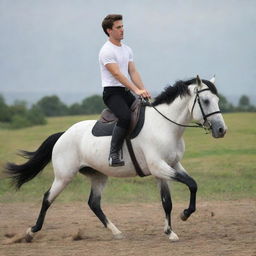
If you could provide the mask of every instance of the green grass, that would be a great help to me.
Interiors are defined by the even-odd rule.
[[[199,199],[210,200],[223,200],[247,198],[256,198],[256,187],[255,183],[256,167],[256,113],[233,113],[231,114],[225,114],[224,118],[229,129],[227,134],[224,139],[213,139],[210,134],[204,134],[204,131],[199,129],[187,129],[184,136],[186,144],[186,152],[182,164],[197,182],[199,187],[198,194]],[[18,130],[0,130],[0,164],[1,170],[7,161],[22,163],[23,159],[15,154],[17,149],[35,150],[47,136],[56,132],[63,131],[76,122],[86,119],[96,119],[97,116],[76,116],[70,117],[49,118],[47,126],[39,126]],[[124,179],[110,178],[107,186],[104,192],[104,202],[123,203],[135,201],[140,202],[153,202],[159,200],[159,195],[155,180],[153,177],[140,178],[137,177]],[[44,193],[50,186],[53,180],[53,174],[50,164],[40,175],[25,185],[17,192],[9,187],[9,180],[5,179],[0,179],[0,202],[40,201]],[[64,191],[57,200],[66,202],[73,201],[83,201],[87,200],[90,190],[90,185],[88,180],[82,175],[77,175],[73,181]],[[182,201],[188,200],[189,194],[188,189],[182,184],[173,182],[171,186],[173,199]]]

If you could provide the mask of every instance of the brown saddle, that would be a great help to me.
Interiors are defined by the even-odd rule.
[[[132,113],[131,116],[131,121],[128,133],[131,133],[135,128],[138,122],[140,116],[140,112],[142,104],[142,102],[141,98],[137,98],[133,103],[130,109]],[[117,121],[118,119],[113,112],[109,109],[104,109],[102,112],[99,120],[103,123],[108,123]]]

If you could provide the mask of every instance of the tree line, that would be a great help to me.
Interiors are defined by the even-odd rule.
[[[73,115],[77,115],[100,114],[102,110],[106,107],[103,102],[101,95],[93,95],[84,99],[81,103],[75,103],[69,106],[62,102],[57,95],[43,97],[29,108],[25,101],[15,101],[13,105],[6,104],[4,97],[0,94],[0,128],[14,129],[36,125],[43,125],[47,123],[46,117],[51,117]],[[235,106],[228,101],[225,96],[219,94],[220,101],[219,103],[221,111],[224,113],[229,112],[256,112],[256,107],[250,103],[250,100],[248,96],[244,95],[240,96],[239,102],[237,106]]]
[[[239,100],[238,105],[236,106],[229,102],[228,101],[224,95],[219,94],[219,103],[220,109],[223,113],[232,112],[256,112],[256,106],[252,105],[248,96],[244,95],[241,96]]]
[[[76,115],[99,114],[105,107],[102,97],[98,95],[94,95],[84,99],[81,103],[76,103],[68,106],[60,100],[58,96],[55,95],[51,96],[46,96],[42,98],[34,104],[29,108],[27,103],[24,101],[16,100],[13,105],[6,104],[4,97],[0,94],[0,128],[14,129],[36,125],[43,125],[47,123],[46,117],[52,117],[72,115]]]

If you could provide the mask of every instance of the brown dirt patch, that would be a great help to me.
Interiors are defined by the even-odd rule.
[[[103,206],[106,214],[124,234],[125,238],[121,240],[114,240],[110,231],[104,228],[85,203],[76,202],[68,204],[56,203],[49,209],[43,229],[37,234],[32,243],[25,243],[18,239],[16,243],[4,244],[15,236],[19,238],[29,226],[33,225],[40,209],[40,204],[26,203],[10,203],[0,204],[0,256],[11,256],[20,255],[24,256],[35,255],[46,256],[53,255],[58,256],[95,255],[146,255],[151,256],[156,255],[189,256],[224,256],[228,255],[237,256],[256,256],[256,200],[250,200],[202,202],[198,204],[196,213],[186,222],[182,222],[179,218],[179,214],[185,207],[186,203],[174,203],[174,208],[172,216],[174,230],[180,238],[179,242],[171,243],[163,231],[164,214],[160,203],[144,204],[133,203],[129,204],[107,204]]]

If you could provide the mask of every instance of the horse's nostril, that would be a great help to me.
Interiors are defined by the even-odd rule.
[[[222,127],[218,129],[219,133],[220,136],[224,137],[226,133],[226,129]]]

